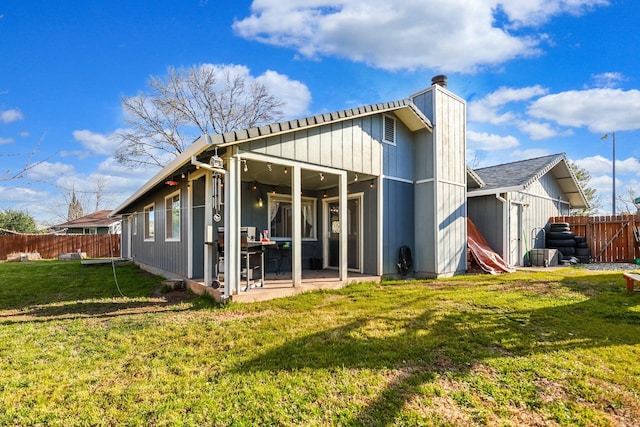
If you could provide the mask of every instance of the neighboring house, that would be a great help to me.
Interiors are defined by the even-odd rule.
[[[415,277],[442,277],[464,272],[466,268],[466,229],[465,102],[445,88],[446,80],[434,78],[430,87],[406,99],[376,104],[223,134],[202,136],[111,213],[123,216],[122,255],[165,276],[197,279],[212,284],[217,227],[224,227],[224,249],[225,293],[230,295],[241,290],[241,226],[255,226],[259,230],[267,230],[270,238],[279,242],[290,241],[292,286],[298,285],[309,267],[308,258],[321,259],[321,268],[338,270],[339,281],[345,281],[351,272],[380,276],[397,277],[398,250],[404,244],[412,250]]]
[[[468,215],[493,249],[511,266],[523,266],[528,249],[544,247],[544,234],[541,230],[546,226],[550,217],[569,215],[570,209],[588,207],[588,203],[564,153],[476,169],[468,173],[468,195],[467,203]]]
[[[88,215],[57,225],[53,227],[57,234],[121,234],[121,219],[119,215],[114,216],[110,216],[112,210],[100,210]]]

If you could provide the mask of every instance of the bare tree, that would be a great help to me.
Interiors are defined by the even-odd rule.
[[[47,205],[48,210],[53,216],[52,221],[45,225],[52,226],[70,220],[69,215],[69,207],[76,203],[79,207],[82,215],[89,214],[110,207],[108,204],[112,202],[113,195],[105,191],[108,186],[108,180],[104,179],[93,183],[91,189],[82,190],[76,187],[75,183],[71,183],[68,187],[57,186],[62,192],[61,196],[54,198],[51,203]]]
[[[116,132],[115,137],[120,146],[115,156],[119,163],[132,168],[142,164],[158,166],[163,166],[183,151],[198,135],[223,133],[239,129],[253,127],[282,119],[283,102],[268,92],[263,84],[250,80],[243,74],[232,68],[221,69],[211,65],[203,65],[189,68],[169,68],[167,76],[163,78],[152,77],[148,84],[149,92],[123,98],[122,102],[128,129]]]
[[[640,213],[640,209],[636,206],[635,201],[638,196],[633,186],[629,185],[626,189],[626,193],[617,196],[617,200],[622,203],[625,207],[621,214],[636,214]]]
[[[45,161],[46,160],[33,160],[46,135],[45,132],[40,138],[29,154],[28,153],[27,158],[23,164],[17,169],[10,169],[5,171],[0,177],[0,182],[6,181],[17,180],[25,177],[25,175],[27,172]],[[24,156],[24,154],[0,154],[0,157],[20,157]]]

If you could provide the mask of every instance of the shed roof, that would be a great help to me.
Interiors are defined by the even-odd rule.
[[[523,191],[550,171],[567,197],[572,208],[583,208],[588,207],[588,202],[566,158],[565,152],[551,155],[475,169],[476,173],[486,185],[478,190],[471,190],[467,193],[470,197],[516,191]]]
[[[376,114],[393,112],[412,132],[421,129],[433,130],[431,122],[414,103],[410,98],[401,100],[374,104],[322,114],[305,118],[282,122],[220,134],[201,136],[191,145],[147,182],[110,214],[115,215],[123,213],[125,209],[139,198],[172,175],[184,165],[190,162],[192,156],[196,156],[212,147],[223,147],[247,142],[253,140],[269,137],[333,123]]]

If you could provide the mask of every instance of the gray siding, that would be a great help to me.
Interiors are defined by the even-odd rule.
[[[188,254],[187,248],[188,224],[188,210],[187,189],[185,181],[176,187],[162,187],[135,206],[134,210],[137,212],[137,229],[132,241],[132,256],[136,262],[151,266],[163,271],[186,277],[188,273],[188,266],[187,262]],[[164,198],[178,189],[180,190],[181,217],[181,224],[180,241],[165,241],[165,215]],[[155,218],[155,239],[151,241],[144,241],[144,207],[154,202]]]
[[[415,211],[416,225],[416,274],[423,276],[437,276],[452,275],[466,270],[466,194],[465,131],[466,107],[465,102],[439,87],[433,86],[424,92],[415,96],[412,100],[434,124],[434,133],[418,132],[415,136],[416,151],[413,161],[415,170],[414,179],[416,183]]]
[[[383,252],[383,275],[394,275],[398,273],[396,266],[399,248],[404,245],[409,246],[413,253],[415,249],[414,238],[415,233],[414,228],[414,185],[386,179],[383,182],[384,197]]]
[[[380,165],[382,153],[380,145],[382,126],[381,114],[328,124],[318,127],[300,130],[292,133],[269,137],[243,144],[243,150],[264,154],[277,157],[367,174],[380,175]]]
[[[491,248],[497,253],[503,256],[503,240],[504,236],[503,213],[503,203],[496,199],[495,195],[487,195],[489,196],[471,197],[468,200],[468,215],[485,239]]]
[[[387,143],[381,143],[383,154],[383,172],[386,177],[397,178],[412,181],[414,176],[414,161],[415,153],[414,135],[400,120],[396,120],[396,144],[394,145]],[[396,117],[390,114],[389,116]]]
[[[191,212],[193,225],[193,245],[192,249],[193,257],[193,278],[199,279],[204,277],[204,268],[205,250],[204,252],[205,236],[205,177],[200,178],[192,181],[192,187],[191,191],[193,199],[193,207]]]
[[[123,216],[122,219],[121,242],[121,258],[127,259],[131,257],[131,255],[129,252],[129,247],[128,242],[131,236],[129,234],[129,229],[130,217],[126,216]]]
[[[547,173],[541,178],[524,191],[508,193],[503,195],[509,205],[505,224],[503,216],[503,202],[496,199],[495,195],[468,198],[468,214],[493,250],[500,254],[510,265],[525,265],[527,252],[531,249],[544,247],[544,242],[542,229],[546,226],[550,217],[570,214],[568,204],[559,201],[567,199],[551,173]],[[518,232],[517,206],[521,206],[521,226]],[[507,244],[506,252],[503,249],[503,243],[506,238]]]

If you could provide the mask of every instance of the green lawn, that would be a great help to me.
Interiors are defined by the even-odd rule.
[[[626,292],[621,273],[596,273],[575,269],[494,276],[479,275],[427,282],[395,282],[353,285],[342,290],[312,293],[263,303],[217,306],[209,300],[159,291],[159,278],[144,274],[131,265],[117,267],[117,287],[110,267],[85,267],[76,262],[43,261],[22,263],[0,263],[0,425],[183,425],[284,426],[547,425],[640,425],[640,294]]]

